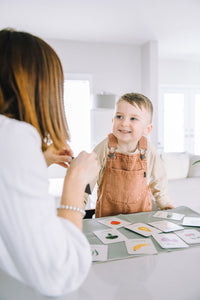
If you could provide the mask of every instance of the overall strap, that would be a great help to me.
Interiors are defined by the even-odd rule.
[[[112,134],[112,133],[108,135],[108,146],[111,150],[111,148],[115,148],[116,150],[118,143],[117,142],[117,138],[113,135],[115,134]]]
[[[139,141],[138,144],[138,149],[140,152],[140,157],[142,160],[146,157],[145,156],[147,149],[147,138],[144,136],[142,136]]]
[[[108,135],[108,140],[109,154],[110,158],[114,158],[114,153],[117,148],[118,142],[117,144],[117,139],[114,135],[114,133],[113,135],[112,133]]]
[[[147,150],[147,138],[144,136],[142,136],[139,141],[138,146],[139,151],[140,149]]]

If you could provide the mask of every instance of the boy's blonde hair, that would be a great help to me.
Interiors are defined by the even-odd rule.
[[[117,102],[117,104],[123,101],[125,101],[134,106],[136,106],[136,105],[141,109],[143,108],[149,112],[150,116],[150,123],[152,122],[153,112],[153,106],[151,101],[145,96],[141,94],[137,93],[126,93],[128,94],[124,94]]]

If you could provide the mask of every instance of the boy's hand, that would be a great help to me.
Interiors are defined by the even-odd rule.
[[[172,205],[168,205],[167,207],[160,209],[162,210],[173,209],[175,207]]]
[[[47,165],[49,166],[54,163],[59,165],[65,168],[69,168],[68,167],[72,159],[73,154],[72,150],[68,147],[69,148],[64,148],[60,150],[56,150],[53,144],[52,144],[43,152]]]

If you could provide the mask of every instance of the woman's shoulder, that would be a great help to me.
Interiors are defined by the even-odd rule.
[[[30,140],[32,139],[36,142],[40,143],[41,145],[41,140],[39,134],[36,129],[36,128],[32,126],[32,125],[25,122],[10,118],[6,117],[7,116],[0,115],[0,131],[1,139],[6,136],[6,140],[11,142],[11,141],[19,145],[19,141],[22,140],[25,142]]]
[[[19,165],[22,167],[26,165],[26,164],[30,165],[30,161],[32,161],[36,158],[36,159],[41,156],[41,139],[39,134],[35,128],[31,125],[25,122],[20,121],[2,116],[0,116],[0,144],[1,154],[0,161],[10,167],[14,168],[14,166]]]

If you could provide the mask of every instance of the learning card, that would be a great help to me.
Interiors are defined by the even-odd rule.
[[[149,238],[145,238],[147,239],[130,239],[126,241],[125,242],[127,250],[128,253],[131,254],[139,255],[140,254],[156,254],[157,252],[157,251],[151,239]]]
[[[163,218],[177,220],[181,220],[184,216],[184,214],[181,214],[170,212],[157,211],[153,216],[154,217]]]
[[[175,234],[173,233],[163,233],[159,234],[154,234],[153,237],[158,243],[162,248],[184,248],[189,247],[186,243]]]
[[[170,232],[179,230],[183,230],[184,229],[183,227],[171,222],[165,221],[158,221],[154,222],[148,223],[149,224],[152,226],[157,228],[164,232]]]
[[[115,243],[120,242],[127,240],[127,237],[120,233],[118,230],[114,229],[110,228],[112,229],[100,230],[92,232],[105,244]]]
[[[94,245],[89,245],[91,246],[92,260],[93,261],[105,261],[107,260],[108,246],[106,245],[96,245],[92,244]]]
[[[161,231],[153,227],[143,223],[137,223],[133,224],[130,225],[126,226],[125,227],[125,228],[140,234],[144,236],[151,236],[153,232],[154,233],[160,233]]]
[[[187,230],[183,230],[175,233],[179,236],[179,237],[187,243],[189,244],[193,244],[200,243],[200,231],[193,229],[185,229]]]
[[[117,228],[115,229],[126,226],[127,225],[132,224],[129,222],[116,217],[108,217],[110,218],[100,219],[99,220],[97,219],[98,222],[103,224],[112,228]]]
[[[182,225],[187,226],[200,227],[200,218],[198,217],[184,217]]]

